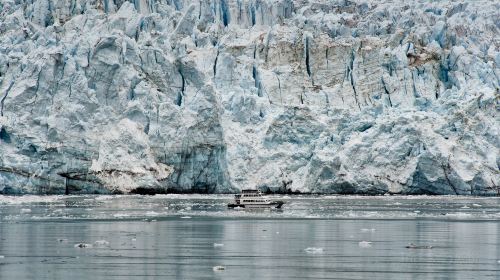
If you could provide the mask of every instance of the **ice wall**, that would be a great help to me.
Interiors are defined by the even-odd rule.
[[[281,192],[344,193],[459,194],[496,195],[500,188],[500,69],[500,5],[494,1],[414,1],[258,0],[2,0],[0,6],[0,193],[84,193],[229,192],[248,187]]]

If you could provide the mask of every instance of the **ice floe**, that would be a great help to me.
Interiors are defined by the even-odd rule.
[[[93,246],[91,244],[85,243],[78,243],[74,245],[74,248],[92,248]]]
[[[97,247],[108,247],[110,243],[108,241],[104,240],[98,240],[94,242],[94,245]]]
[[[372,242],[368,241],[360,241],[358,244],[359,247],[362,248],[368,248],[372,247]]]
[[[325,251],[324,250],[323,248],[312,247],[309,247],[303,250],[305,251],[305,252],[309,254],[321,254]]]

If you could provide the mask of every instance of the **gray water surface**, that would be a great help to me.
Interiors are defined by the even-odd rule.
[[[499,235],[500,199],[494,198],[432,197],[283,196],[275,197],[287,202],[283,211],[256,211],[228,210],[225,205],[231,198],[226,195],[160,195],[156,196],[32,196],[14,197],[0,196],[0,279],[298,279],[500,279],[500,256]],[[213,271],[214,266],[224,266],[224,271]],[[86,249],[74,246],[81,243],[88,244]],[[406,248],[409,243],[415,244],[418,248]]]

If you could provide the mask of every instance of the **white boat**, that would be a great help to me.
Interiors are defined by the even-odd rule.
[[[228,208],[239,208],[237,207],[246,208],[281,208],[284,203],[283,201],[272,201],[262,196],[262,194],[259,190],[247,189],[246,190],[242,190],[241,194],[236,194],[233,202],[228,204]]]

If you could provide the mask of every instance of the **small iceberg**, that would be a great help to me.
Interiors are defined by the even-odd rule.
[[[359,247],[362,248],[368,248],[372,247],[372,242],[366,241],[360,241],[358,244]]]
[[[305,252],[309,254],[322,254],[323,252],[323,248],[309,247],[303,250],[305,251]]]
[[[117,214],[113,214],[113,217],[117,218],[121,218],[130,217],[130,216],[129,214],[119,213],[115,213]]]
[[[19,211],[23,214],[31,213],[32,211],[33,210],[26,208],[24,208]]]
[[[223,266],[215,266],[211,269],[213,269],[213,271],[224,271],[225,269],[225,267]]]
[[[405,246],[405,248],[412,249],[432,249],[433,247],[434,246],[426,245],[418,245],[411,243],[409,245]]]
[[[213,247],[223,247],[224,245],[225,244],[219,243],[213,243]]]
[[[149,211],[144,214],[147,216],[157,216],[160,214],[154,211]]]
[[[94,245],[97,247],[105,247],[109,246],[110,243],[108,241],[104,240],[98,240],[94,242]]]
[[[92,248],[92,245],[91,244],[83,243],[78,243],[73,246],[76,248]]]
[[[181,219],[191,219],[191,216],[182,216]]]

